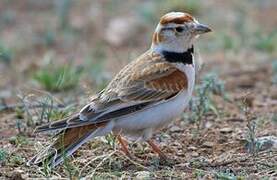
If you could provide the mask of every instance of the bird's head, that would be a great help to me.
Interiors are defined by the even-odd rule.
[[[191,47],[194,40],[198,35],[206,33],[212,31],[208,26],[201,24],[193,17],[189,14],[181,12],[170,12],[161,17],[159,24],[157,26],[155,31],[153,35],[152,44],[151,48],[157,51],[161,51],[165,50],[175,52],[183,52],[187,50],[187,49]]]

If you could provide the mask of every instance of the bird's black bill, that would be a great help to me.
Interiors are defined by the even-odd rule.
[[[210,29],[212,28],[210,28],[207,26],[203,24],[197,24],[195,27],[195,31],[197,34],[201,34],[209,32],[213,31]]]

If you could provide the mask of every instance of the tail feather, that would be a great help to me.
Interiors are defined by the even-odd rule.
[[[68,123],[69,121],[78,120],[79,118],[79,114],[76,114],[70,117],[68,117],[64,119],[53,122],[52,122],[39,126],[35,129],[35,133],[39,133],[49,131],[59,130],[63,130],[67,128],[68,127]]]
[[[50,167],[54,167],[60,163],[67,157],[74,153],[78,148],[90,139],[103,134],[101,132],[106,124],[107,123],[103,123],[101,124],[96,124],[88,125],[74,128],[66,129],[62,134],[61,132],[58,138],[53,144],[49,146],[44,150],[39,153],[31,159],[28,163],[28,165],[37,164],[41,164],[45,161]]]

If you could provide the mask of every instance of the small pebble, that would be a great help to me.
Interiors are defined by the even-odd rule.
[[[196,152],[192,152],[191,155],[193,157],[198,157],[199,155],[200,154]]]
[[[136,178],[141,179],[146,179],[150,178],[150,172],[148,171],[139,171],[135,173],[136,177]]]
[[[209,142],[207,141],[203,143],[202,146],[202,147],[211,148],[215,145],[214,144],[213,142]]]
[[[188,149],[189,150],[193,151],[197,150],[197,148],[193,146],[189,146]]]
[[[171,132],[175,132],[182,131],[180,130],[182,129],[177,126],[172,126],[170,129]]]
[[[224,127],[226,128],[221,128],[220,131],[222,133],[230,133],[234,130],[233,129],[229,127]]]

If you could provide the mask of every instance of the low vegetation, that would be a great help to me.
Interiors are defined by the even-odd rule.
[[[185,114],[185,119],[190,120],[188,121],[197,123],[199,129],[203,127],[203,122],[205,118],[204,118],[207,114],[212,112],[214,115],[219,116],[218,107],[217,109],[216,104],[213,100],[213,95],[219,95],[223,97],[221,98],[226,98],[223,81],[221,81],[215,73],[209,73],[211,74],[206,74],[201,80],[200,84],[195,86],[195,96],[191,101],[189,104],[189,109],[190,109],[189,113]]]
[[[78,84],[82,73],[82,69],[78,68],[77,68],[71,64],[61,65],[56,65],[52,60],[50,63],[45,66],[41,68],[35,73],[34,78],[40,85],[48,91],[56,92],[59,91],[63,91],[71,89],[74,89]]]

